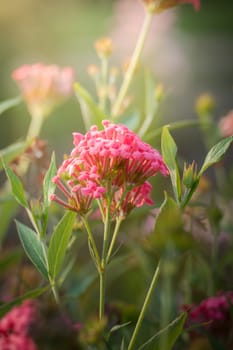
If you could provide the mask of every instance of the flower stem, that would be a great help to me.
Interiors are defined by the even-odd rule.
[[[138,39],[137,43],[134,50],[130,64],[127,70],[117,98],[112,110],[112,114],[114,118],[118,115],[121,108],[122,103],[126,95],[132,80],[134,72],[141,55],[151,23],[152,22],[153,14],[148,12],[147,10],[145,17]]]
[[[115,243],[119,230],[122,220],[123,222],[123,217],[118,217],[120,218],[117,218],[115,227],[112,238],[108,251],[106,260],[107,262],[108,263],[112,253],[112,251],[114,247]]]
[[[138,334],[143,320],[145,315],[146,310],[150,301],[151,297],[157,281],[158,279],[160,268],[160,262],[157,266],[149,288],[147,293],[139,316],[132,336],[128,347],[127,350],[132,350],[136,340],[136,338]]]
[[[88,223],[88,222],[85,217],[81,217],[83,223],[86,229],[88,236],[88,238],[91,244],[92,249],[93,249],[96,265],[98,269],[99,272],[101,268],[101,262],[100,258],[95,242],[92,232]]]
[[[30,140],[38,136],[39,136],[42,126],[44,120],[44,116],[40,113],[38,112],[34,112],[31,116],[31,123],[30,123],[26,139],[29,140]]]

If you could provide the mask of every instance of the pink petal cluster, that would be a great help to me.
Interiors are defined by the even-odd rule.
[[[103,207],[105,207],[106,200],[110,195],[112,206],[112,211],[126,215],[130,212],[132,208],[141,206],[146,203],[152,205],[152,201],[149,196],[151,190],[151,186],[146,180],[160,172],[165,176],[168,175],[168,170],[159,152],[144,142],[133,132],[123,125],[116,125],[106,120],[101,123],[103,123],[104,129],[99,131],[95,125],[84,135],[77,133],[73,133],[74,143],[74,148],[68,158],[66,158],[58,170],[57,176],[53,180],[63,193],[68,200],[68,203],[63,201],[54,195],[52,199],[69,208],[83,214],[89,210],[93,199],[99,199],[103,200]]]
[[[37,350],[37,347],[33,341],[28,335],[29,329],[31,325],[35,318],[36,311],[35,304],[31,301],[25,301],[21,306],[15,307],[3,317],[0,321],[0,350],[17,350],[21,349],[24,350]]]
[[[196,324],[200,324],[204,323],[202,330],[203,328],[214,336],[222,335],[230,329],[228,328],[233,326],[233,321],[231,318],[231,310],[233,306],[233,291],[227,291],[229,292],[222,293],[216,296],[211,297],[204,300],[198,305],[192,307],[188,315],[188,326]]]
[[[74,70],[70,67],[64,67],[62,68],[56,65],[49,65],[47,66],[41,63],[37,63],[32,65],[24,65],[17,69],[12,73],[12,77],[17,83],[25,100],[28,105],[30,112],[33,112],[39,110],[46,114],[59,102],[71,94],[74,80]]]

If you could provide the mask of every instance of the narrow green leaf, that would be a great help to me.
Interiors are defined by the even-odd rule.
[[[24,300],[37,298],[39,296],[48,290],[48,286],[47,286],[43,288],[38,288],[25,293],[25,294],[16,298],[10,302],[7,303],[0,306],[0,318],[2,317],[8,312],[15,306],[20,305]]]
[[[45,255],[46,253],[44,244],[41,242],[36,234],[33,230],[21,223],[16,220],[17,229],[21,243],[27,255],[32,262],[39,271],[44,277],[48,278],[48,271],[46,261],[46,257]]]
[[[15,198],[19,204],[26,208],[29,208],[29,206],[25,196],[23,185],[21,181],[9,167],[5,166],[5,170],[8,178],[10,182],[12,190],[12,192]]]
[[[17,105],[22,101],[22,97],[20,96],[16,96],[18,97],[13,98],[0,102],[0,115],[9,109]]]
[[[184,226],[183,221],[182,212],[178,204],[170,197],[166,196],[166,197],[156,217],[154,232],[153,234],[148,236],[147,241],[146,241],[149,248],[154,250],[155,249],[159,250],[161,254],[169,253],[171,248],[177,252],[182,252],[193,247],[195,244],[195,242],[190,234],[185,231],[183,227]]]
[[[29,142],[25,142],[25,141],[23,142],[19,142],[12,144],[9,146],[1,150],[0,151],[0,170],[3,169],[3,163],[7,165],[20,155],[26,150],[29,145]]]
[[[98,127],[102,127],[102,123],[101,123],[103,119],[106,119],[106,117],[95,102],[87,90],[83,88],[80,84],[76,83],[75,83],[74,87],[76,95],[79,101],[81,110],[82,111],[84,123],[87,130],[94,124],[98,126]]]
[[[111,328],[109,332],[110,334],[119,330],[129,325],[130,323],[131,325],[131,321],[127,322],[126,322],[122,324],[116,325]]]
[[[48,170],[44,178],[43,185],[44,207],[48,207],[50,203],[50,198],[51,194],[53,194],[56,187],[56,185],[52,182],[52,178],[56,175],[56,169],[55,156],[53,152],[51,159],[50,165]]]
[[[200,176],[212,165],[218,162],[222,157],[225,153],[229,147],[233,140],[233,136],[232,136],[225,138],[219,142],[214,146],[211,149],[208,153],[205,159],[201,169],[199,173],[199,177]]]
[[[169,169],[172,185],[175,197],[177,202],[181,201],[180,200],[181,194],[181,184],[180,177],[176,161],[177,147],[168,129],[168,127],[163,127],[161,139],[161,146],[163,158],[166,164]]]
[[[55,280],[57,276],[60,271],[65,255],[66,251],[72,232],[73,224],[77,213],[71,212],[67,212],[63,217],[55,228],[54,232],[53,232],[49,246],[48,253],[48,258],[49,274],[53,281]]]
[[[168,326],[161,330],[152,337],[146,342],[138,348],[138,350],[149,349],[151,349],[152,342],[153,344],[153,350],[161,350],[160,343],[161,345],[161,339],[162,337],[166,337],[166,344],[163,348],[163,350],[171,350],[176,341],[182,332],[187,316],[187,313],[184,312],[169,324]]]

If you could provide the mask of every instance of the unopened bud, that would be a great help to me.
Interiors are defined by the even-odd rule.
[[[96,51],[100,58],[107,58],[112,54],[113,48],[113,44],[111,39],[107,37],[106,37],[98,39],[95,43],[95,47]]]
[[[205,93],[198,98],[196,102],[196,110],[197,114],[201,117],[205,116],[210,115],[213,113],[215,106],[215,101],[212,95],[208,93]]]
[[[192,164],[188,165],[188,167],[186,163],[184,164],[183,177],[183,183],[186,188],[191,188],[193,184],[197,177],[197,173],[196,166],[195,162],[193,160]]]

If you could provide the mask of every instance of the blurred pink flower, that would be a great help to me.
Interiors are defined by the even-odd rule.
[[[36,350],[37,348],[35,344],[28,334],[31,325],[35,319],[36,312],[36,308],[35,304],[31,301],[26,301],[20,306],[15,307],[4,316],[0,321],[0,350],[20,350],[18,349],[26,350]]]
[[[231,309],[233,306],[233,292],[231,291],[220,293],[220,294],[216,296],[210,297],[204,300],[198,305],[191,306],[191,310],[188,313],[187,325],[189,327],[196,324],[200,324],[200,329],[200,331],[204,329],[214,337],[221,336],[225,335],[233,325],[233,321],[231,318]],[[184,308],[188,310],[190,307],[186,305]]]
[[[233,134],[233,110],[231,110],[226,116],[220,119],[219,125],[219,129],[222,136],[225,137],[232,136]]]
[[[66,203],[53,194],[52,199],[63,205],[67,208],[76,211],[81,214],[85,214],[89,209],[93,199],[97,198],[102,199],[104,204],[107,196],[111,196],[113,205],[112,210],[125,215],[129,213],[133,207],[139,207],[146,203],[152,205],[152,201],[149,197],[151,186],[146,182],[148,178],[155,175],[160,171],[164,176],[168,175],[168,170],[160,154],[148,144],[144,143],[135,133],[129,130],[126,126],[113,124],[106,120],[102,122],[105,129],[99,131],[96,126],[92,126],[91,130],[84,135],[77,133],[73,133],[74,141],[74,148],[70,155],[62,164],[58,170],[57,175],[53,180],[69,201]]]
[[[74,78],[74,72],[72,68],[68,67],[62,68],[56,65],[49,65],[47,66],[41,63],[37,63],[32,65],[24,65],[12,72],[12,77],[17,83],[26,102],[31,113],[41,113],[42,115],[46,115],[51,112],[52,109],[65,98],[71,95]]]

